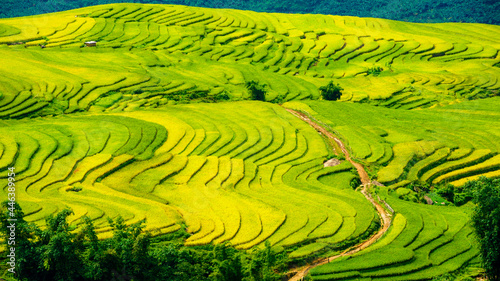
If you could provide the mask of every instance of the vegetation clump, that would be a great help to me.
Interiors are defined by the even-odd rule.
[[[245,85],[248,90],[250,95],[250,99],[253,100],[265,101],[266,91],[266,85],[252,80],[252,81],[247,82]]]
[[[75,192],[79,192],[83,190],[84,189],[80,186],[71,186],[73,187],[68,187],[66,190],[67,192],[71,191]]]
[[[462,186],[455,186],[450,184],[446,184],[438,188],[436,192],[439,195],[456,206],[461,206],[465,204],[473,199],[473,190],[474,182],[468,182]]]
[[[333,81],[330,81],[328,85],[320,87],[319,89],[322,97],[324,100],[335,101],[340,99],[342,95],[343,88],[338,85],[333,84]]]
[[[383,68],[378,66],[374,66],[374,67],[369,68],[367,72],[368,75],[379,76],[380,74],[383,70]]]
[[[227,92],[225,91],[215,94],[210,94],[210,92],[205,90],[189,91],[184,90],[182,91],[176,92],[165,95],[168,100],[176,101],[174,102],[179,103],[189,103],[194,102],[211,103],[227,101],[231,100],[231,98]]]

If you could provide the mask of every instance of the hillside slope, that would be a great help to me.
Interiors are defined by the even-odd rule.
[[[69,218],[77,227],[84,215],[93,219],[101,239],[111,235],[107,218],[123,217],[127,225],[147,218],[146,230],[155,236],[184,228],[189,235],[184,244],[193,246],[228,242],[242,250],[261,248],[267,242],[276,250],[287,252],[293,263],[335,255],[375,234],[381,221],[370,202],[356,189],[360,184],[356,168],[342,157],[337,146],[300,119],[286,111],[284,106],[305,112],[343,141],[351,156],[365,167],[369,175],[362,178],[372,192],[375,199],[393,213],[390,230],[369,248],[310,270],[313,280],[423,280],[481,264],[469,220],[470,206],[428,206],[420,203],[413,185],[436,186],[448,183],[458,186],[481,175],[500,177],[499,139],[500,27],[481,24],[413,24],[382,19],[313,15],[270,14],[233,10],[219,10],[167,5],[111,4],[40,16],[0,20],[0,187],[0,197],[7,198],[7,168],[15,167],[16,197],[26,214],[26,220],[43,226],[46,217],[70,206],[75,214]],[[340,102],[320,101],[318,88],[333,80],[345,89]],[[245,84],[252,80],[266,85],[266,100],[277,104],[250,100]],[[97,47],[85,47],[85,41],[97,40]]]
[[[255,80],[268,85],[267,101],[307,99],[318,97],[317,87],[324,85],[333,79],[345,89],[344,101],[364,101],[389,107],[418,108],[489,96],[498,94],[500,71],[499,67],[500,27],[480,24],[414,24],[380,19],[314,15],[269,14],[232,10],[218,10],[166,5],[113,4],[33,17],[0,20],[0,53],[2,57],[0,90],[4,102],[13,101],[0,107],[0,118],[17,118],[38,112],[42,115],[64,112],[85,111],[118,111],[141,107],[156,107],[169,103],[196,98],[215,100],[225,93],[234,98],[247,98],[245,82]],[[97,47],[83,47],[83,41],[98,40]],[[118,92],[110,97],[109,92]]]
[[[191,236],[185,241],[187,245],[229,242],[238,248],[247,249],[269,242],[274,246],[289,247],[304,245],[314,246],[316,251],[345,240],[359,239],[374,230],[369,227],[377,220],[376,214],[364,197],[350,188],[356,177],[353,166],[346,162],[336,167],[322,168],[328,153],[325,143],[315,131],[277,105],[257,102],[236,102],[229,103],[168,106],[164,109],[114,114],[92,114],[65,116],[6,122],[2,128],[0,170],[15,166],[17,198],[27,215],[25,219],[42,224],[45,217],[66,207],[70,207],[75,211],[74,222],[86,214],[94,221],[102,237],[110,236],[107,218],[120,215],[130,224],[147,218],[147,228],[155,235],[178,230],[184,222]],[[318,179],[326,176],[331,180],[326,184]]]
[[[453,105],[413,111],[389,109],[362,104],[355,104],[312,101],[284,103],[284,106],[302,110],[325,122],[331,129],[344,139],[356,159],[373,171],[377,180],[395,190],[413,183],[426,183],[430,186],[449,183],[458,186],[463,185],[466,181],[475,179],[480,175],[495,177],[500,176],[500,142],[499,119],[500,97],[495,97],[484,100],[468,101]]]
[[[469,222],[470,205],[458,207],[442,206],[446,203],[434,202],[434,206],[412,203],[420,200],[414,196],[436,192],[449,183],[463,190],[464,194],[454,193],[456,205],[466,202],[466,193],[471,191],[463,184],[480,176],[500,177],[500,165],[499,118],[500,97],[491,98],[422,110],[413,110],[390,109],[363,104],[321,101],[288,102],[283,105],[303,112],[318,123],[341,137],[358,162],[362,163],[377,182],[371,188],[376,191],[377,198],[393,212],[392,224],[388,232],[375,243],[363,251],[332,256],[327,262],[313,268],[309,271],[312,280],[429,280],[441,275],[461,269],[466,272],[479,265],[480,261],[472,227]],[[463,280],[452,275],[445,278]]]

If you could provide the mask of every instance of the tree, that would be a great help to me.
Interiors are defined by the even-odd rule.
[[[67,218],[74,213],[69,209],[65,209],[55,215],[50,215],[46,220],[47,224],[47,228],[41,235],[44,250],[41,258],[44,260],[44,265],[47,270],[51,280],[63,281],[64,280],[75,280],[83,274],[81,265],[82,261],[80,257],[83,247],[81,236],[79,236],[71,232],[76,228],[68,225]]]
[[[17,219],[15,226],[15,231],[16,235],[15,240],[15,245],[8,245],[15,246],[16,266],[16,277],[20,280],[41,280],[46,276],[40,272],[40,268],[43,268],[43,262],[41,257],[42,249],[37,247],[40,243],[35,241],[35,239],[41,232],[34,224],[26,222],[24,219],[24,214],[20,206],[15,202],[6,201],[1,204],[2,209],[0,213],[1,231],[1,236],[7,240],[10,237],[9,218],[13,218]],[[8,210],[10,209],[14,209],[14,213]]]
[[[252,81],[246,83],[246,87],[250,93],[250,96],[252,100],[256,100],[265,101],[265,97],[266,91],[265,89],[266,85],[264,84],[260,84],[257,82],[252,80]]]
[[[151,234],[143,231],[145,226],[145,219],[130,225],[126,224],[123,218],[120,215],[116,220],[108,219],[108,221],[113,230],[113,237],[105,240],[101,242],[101,259],[99,262],[103,274],[104,280],[111,280],[119,275],[122,279],[125,278],[141,280],[154,280],[154,262],[151,256],[150,248],[151,240]]]
[[[474,190],[474,197],[473,202],[476,204],[472,218],[472,222],[480,244],[480,249],[483,261],[483,265],[490,280],[500,280],[500,179],[489,179],[482,176],[479,180],[467,183],[468,186]]]
[[[269,241],[265,241],[265,248],[261,249],[255,249],[252,254],[251,259],[248,264],[247,270],[249,273],[247,278],[243,279],[245,281],[275,281],[282,280],[282,276],[276,272],[281,271],[285,269],[286,259],[286,254],[276,252],[271,246]]]
[[[328,100],[332,101],[339,100],[341,97],[343,88],[338,85],[333,84],[333,81],[330,81],[328,85],[320,87],[319,89],[322,97],[324,100]]]
[[[215,245],[212,252],[213,257],[212,262],[213,271],[210,275],[211,280],[216,281],[239,281],[243,279],[243,275],[241,259],[241,254],[235,249],[230,247],[229,243],[222,243],[224,244]]]
[[[0,220],[2,227],[1,235],[5,238],[10,237],[9,218],[13,217],[17,219],[15,226],[16,237],[15,235],[16,277],[20,280],[28,280],[32,281],[41,280],[67,281],[86,280],[112,280],[116,277],[133,276],[139,280],[154,280],[154,262],[150,257],[150,234],[143,232],[144,220],[131,225],[126,225],[121,217],[109,221],[114,233],[113,238],[99,241],[93,224],[90,218],[84,216],[83,221],[84,225],[80,231],[75,232],[75,226],[68,224],[68,217],[74,213],[69,209],[65,209],[54,215],[50,215],[46,220],[47,227],[42,230],[34,224],[26,222],[21,207],[16,203],[7,201],[1,204]]]

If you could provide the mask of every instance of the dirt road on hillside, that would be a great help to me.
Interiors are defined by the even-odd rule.
[[[330,132],[312,120],[306,115],[300,112],[289,109],[286,110],[309,124],[321,134],[338,144],[347,161],[351,162],[356,168],[361,179],[362,185],[361,193],[373,204],[380,216],[382,227],[378,232],[362,243],[354,246],[337,255],[319,259],[308,265],[298,268],[290,270],[289,273],[296,273],[288,281],[299,281],[303,279],[312,268],[328,263],[340,257],[352,255],[366,248],[376,242],[388,229],[391,223],[391,216],[378,202],[377,203],[367,191],[367,189],[372,183],[366,171],[362,165],[353,161],[350,157],[349,153],[342,142]]]

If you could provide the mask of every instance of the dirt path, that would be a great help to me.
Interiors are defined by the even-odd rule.
[[[372,183],[366,171],[362,165],[353,161],[350,157],[349,153],[342,142],[330,132],[312,120],[304,114],[287,108],[286,110],[309,124],[321,134],[325,136],[330,140],[335,142],[341,149],[346,159],[355,166],[362,182],[362,188],[361,192],[365,197],[368,200],[374,205],[381,219],[382,227],[378,232],[362,243],[354,246],[337,255],[319,259],[306,266],[290,270],[289,273],[296,273],[288,281],[299,281],[303,279],[312,268],[328,263],[340,257],[351,255],[364,249],[376,242],[389,228],[391,223],[391,216],[378,202],[377,203],[367,191],[367,187],[372,184]]]

